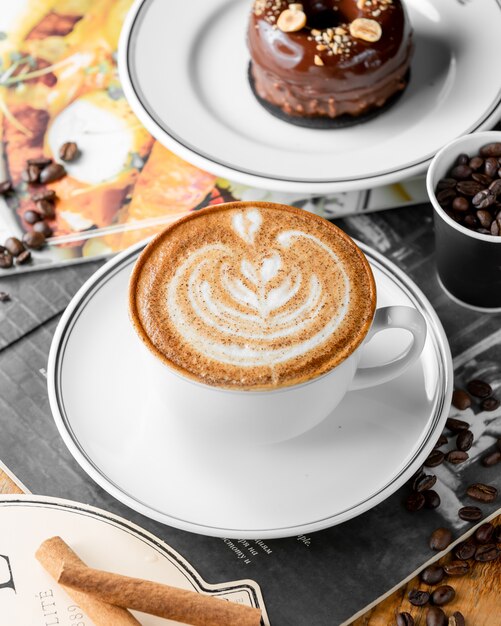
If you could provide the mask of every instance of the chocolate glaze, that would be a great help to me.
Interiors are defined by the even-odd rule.
[[[357,0],[303,1],[303,9],[307,16],[307,26],[295,33],[284,33],[274,25],[279,15],[290,3],[286,0],[256,0],[249,22],[248,43],[252,61],[252,75],[258,95],[291,116],[324,116],[332,118],[345,114],[356,116],[363,114],[372,108],[381,106],[394,94],[406,86],[406,77],[412,53],[412,31],[404,8],[399,0],[393,0],[390,4],[375,0],[370,7],[358,8]],[[337,27],[345,28],[346,33],[342,52],[337,54],[317,50],[318,43],[312,35],[311,29],[324,30]],[[349,23],[359,17],[373,19],[381,25],[382,35],[378,42],[367,42],[349,35]],[[315,56],[319,57],[324,65],[315,65]]]

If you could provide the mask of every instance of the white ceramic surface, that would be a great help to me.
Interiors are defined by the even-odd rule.
[[[35,553],[42,542],[51,537],[60,536],[89,566],[129,576],[151,580],[189,590],[213,595],[262,609],[265,624],[269,624],[260,589],[254,581],[243,580],[215,585],[205,582],[194,568],[178,553],[158,538],[139,527],[111,513],[80,503],[43,496],[25,495],[0,495],[0,567],[2,588],[1,623],[11,626],[70,624],[90,624],[90,620],[82,613],[75,603],[41,566],[35,558]],[[133,613],[144,626],[159,626],[180,623],[140,613]]]
[[[425,317],[428,328],[426,343],[419,360],[394,381],[372,388],[347,394],[335,412],[315,428],[301,436],[282,443],[262,446],[249,445],[244,436],[230,445],[184,430],[175,419],[171,420],[147,368],[142,367],[141,352],[127,315],[127,286],[133,264],[142,248],[141,243],[105,265],[84,285],[67,308],[56,331],[49,358],[48,384],[51,406],[58,429],[72,454],[92,478],[118,499],[147,516],[182,529],[215,536],[243,538],[273,538],[311,532],[340,523],[376,505],[402,485],[422,463],[444,427],[452,393],[452,366],[447,340],[436,314],[421,292],[398,268],[369,248],[361,245],[373,268],[377,285],[379,306],[398,305],[415,306]],[[367,347],[361,365],[370,366],[400,354],[408,345],[408,332],[394,329],[378,334]]]
[[[206,170],[241,183],[276,191],[316,194],[373,187],[401,180],[424,172],[431,158],[445,144],[461,135],[492,127],[501,116],[501,91],[497,80],[486,80],[486,59],[497,59],[501,19],[501,0],[482,0],[482,11],[476,2],[457,0],[407,0],[406,4],[415,33],[416,48],[411,70],[411,81],[402,98],[388,111],[370,122],[342,130],[315,130],[298,127],[277,119],[265,111],[252,95],[247,79],[249,56],[246,46],[246,26],[252,0],[196,0],[174,3],[161,0],[136,0],[124,24],[119,51],[120,78],[130,105],[146,128],[162,143],[185,159]]]

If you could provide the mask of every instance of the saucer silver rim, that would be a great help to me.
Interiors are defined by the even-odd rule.
[[[136,511],[152,519],[179,529],[206,535],[247,539],[254,538],[266,539],[279,538],[314,532],[336,525],[357,516],[377,505],[391,495],[407,481],[422,464],[434,446],[448,416],[453,390],[453,370],[452,359],[445,332],[436,313],[420,289],[397,266],[369,246],[356,241],[371,263],[387,275],[411,300],[427,321],[428,331],[432,337],[439,371],[439,388],[434,412],[427,433],[420,446],[398,474],[393,474],[388,482],[353,506],[320,519],[295,525],[271,528],[238,528],[218,527],[176,517],[174,514],[159,510],[144,502],[137,496],[124,490],[105,474],[87,453],[72,430],[71,421],[64,408],[64,392],[60,378],[64,355],[65,345],[78,322],[78,318],[95,293],[127,265],[133,263],[147,242],[142,242],[121,253],[98,270],[80,289],[69,304],[58,325],[51,345],[47,370],[47,380],[50,405],[57,428],[69,451],[85,472],[101,487],[121,502]]]

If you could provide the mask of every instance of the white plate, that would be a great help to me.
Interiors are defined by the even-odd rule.
[[[337,524],[359,514],[385,499],[407,480],[423,462],[441,432],[448,412],[452,390],[452,364],[446,337],[434,310],[417,287],[386,259],[369,248],[361,245],[371,263],[378,287],[378,305],[403,304],[416,306],[428,322],[428,337],[420,360],[395,381],[374,388],[348,394],[338,408],[322,424],[300,437],[277,444],[255,447],[247,445],[244,437],[232,446],[192,439],[169,415],[169,407],[161,403],[152,384],[142,348],[128,320],[127,291],[129,276],[143,244],[126,251],[100,269],[77,293],[60,321],[51,346],[48,369],[48,390],[54,418],[67,447],[86,472],[104,489],[129,506],[147,516],[181,529],[208,535],[238,538],[269,538],[298,535]],[[390,330],[377,336],[368,346],[364,364],[398,355],[407,347],[408,337],[406,331]]]
[[[501,115],[501,92],[494,67],[499,54],[499,34],[501,30],[501,0],[484,0],[480,3],[467,0],[407,0],[406,4],[415,33],[416,46],[409,87],[395,106],[372,121],[342,130],[311,130],[280,121],[265,111],[252,95],[247,79],[249,56],[246,46],[246,28],[252,0],[192,0],[188,2],[166,2],[162,0],[136,0],[125,22],[119,47],[119,71],[127,99],[142,123],[161,142],[177,154],[201,168],[241,183],[276,191],[318,194],[372,187],[395,182],[424,172],[431,158],[444,145],[460,135],[493,127]]]
[[[38,624],[90,624],[90,620],[78,617],[80,610],[35,559],[35,552],[43,541],[54,536],[61,536],[89,566],[134,577],[147,579],[189,590],[205,593],[262,609],[265,624],[269,624],[259,586],[254,581],[244,580],[216,585],[206,583],[187,561],[169,546],[143,529],[119,517],[102,510],[79,503],[42,496],[0,495],[0,580],[2,595],[0,622],[12,626],[24,626]],[[180,623],[134,612],[144,626],[159,626]]]

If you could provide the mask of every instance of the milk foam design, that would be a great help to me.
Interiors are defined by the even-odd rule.
[[[176,270],[167,288],[167,312],[175,328],[184,341],[206,357],[219,362],[243,367],[272,366],[301,356],[318,347],[334,333],[347,314],[350,295],[350,287],[348,277],[339,258],[333,250],[317,237],[300,230],[284,230],[276,236],[273,248],[265,250],[258,243],[264,215],[256,208],[234,213],[231,220],[232,231],[246,244],[234,249],[226,243],[212,243],[204,245],[192,253]],[[307,243],[315,248],[315,252],[332,265],[332,272],[340,286],[338,298],[334,299],[328,287],[314,271],[306,272],[292,263],[289,253],[300,240],[303,247]]]

